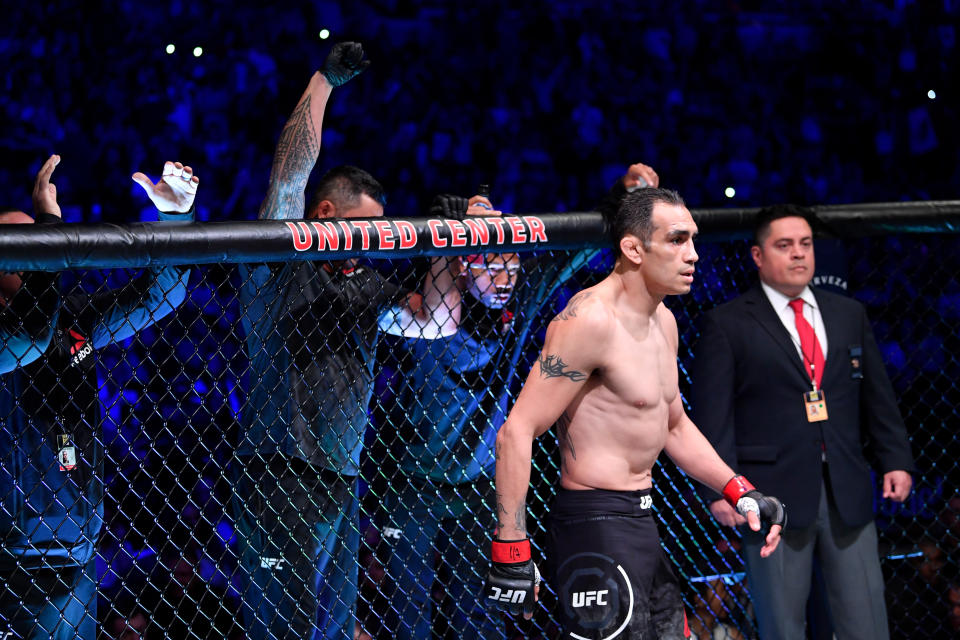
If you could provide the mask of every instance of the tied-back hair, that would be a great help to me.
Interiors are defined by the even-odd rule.
[[[620,241],[626,234],[632,234],[638,237],[645,249],[649,249],[651,239],[654,228],[652,217],[652,212],[655,204],[660,203],[677,206],[686,206],[684,200],[676,190],[648,187],[628,193],[622,200],[618,208],[612,212],[608,211],[604,213],[615,257],[621,256]]]
[[[769,234],[771,223],[776,220],[788,217],[798,217],[806,220],[813,231],[817,222],[815,214],[810,208],[794,204],[787,203],[768,206],[760,209],[754,222],[752,246],[761,246]]]
[[[361,196],[365,194],[377,202],[382,206],[386,206],[386,193],[381,184],[369,173],[357,167],[348,165],[342,165],[333,168],[326,172],[319,181],[307,208],[307,212],[312,212],[322,200],[327,200],[334,204],[338,211],[343,211],[358,207],[361,203]]]

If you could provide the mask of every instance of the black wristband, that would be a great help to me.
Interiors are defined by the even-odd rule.
[[[61,217],[53,214],[42,212],[38,212],[35,216],[35,223],[38,224],[50,225],[51,224],[58,224],[62,223]]]

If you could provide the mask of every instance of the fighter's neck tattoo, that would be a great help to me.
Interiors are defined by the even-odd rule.
[[[546,378],[565,377],[573,381],[578,382],[586,379],[587,375],[582,372],[575,370],[564,370],[568,366],[559,355],[547,354],[543,354],[538,360],[541,376]]]

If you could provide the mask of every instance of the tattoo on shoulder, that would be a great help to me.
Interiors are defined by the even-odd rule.
[[[546,378],[565,377],[573,381],[578,382],[586,379],[587,375],[577,370],[564,370],[568,366],[559,355],[545,354],[538,359],[541,376]]]
[[[577,312],[581,303],[591,296],[593,292],[587,291],[582,291],[574,296],[568,303],[564,310],[554,317],[553,321],[563,321],[577,316]]]

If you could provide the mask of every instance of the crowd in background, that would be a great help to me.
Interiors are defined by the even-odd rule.
[[[370,73],[335,97],[327,111],[321,165],[357,164],[378,177],[389,190],[388,215],[419,215],[436,192],[473,190],[480,182],[493,182],[493,194],[506,211],[570,210],[592,204],[598,181],[611,183],[625,158],[646,159],[696,208],[787,201],[819,203],[951,198],[960,179],[957,159],[957,7],[955,2],[759,3],[605,3],[603,7],[578,2],[484,3],[469,7],[437,2],[366,1],[268,7],[250,2],[171,3],[149,12],[139,2],[114,2],[53,2],[7,8],[0,50],[5,70],[0,105],[6,124],[0,137],[4,154],[0,186],[7,198],[17,198],[47,152],[55,149],[65,160],[58,172],[83,220],[129,221],[136,202],[124,178],[156,157],[185,157],[206,176],[201,219],[253,219],[265,190],[275,138],[311,72],[319,66],[332,40],[361,40],[373,64]]]

